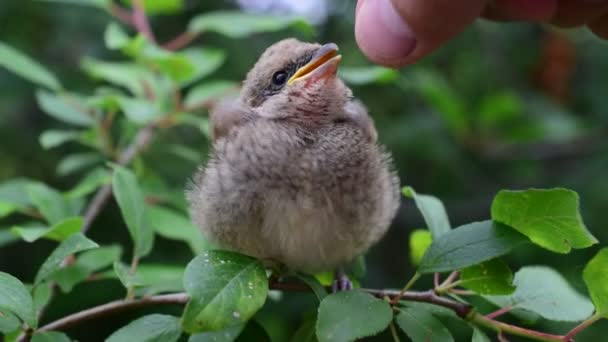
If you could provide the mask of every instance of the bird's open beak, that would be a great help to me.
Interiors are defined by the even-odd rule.
[[[338,66],[342,56],[338,54],[338,46],[333,43],[322,45],[313,56],[311,61],[296,71],[296,73],[288,80],[287,84],[290,85],[297,81],[306,79],[309,82],[314,82],[323,79],[335,76],[337,72]]]

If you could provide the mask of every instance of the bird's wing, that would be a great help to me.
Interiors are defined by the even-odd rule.
[[[233,128],[255,119],[256,115],[245,105],[239,100],[235,98],[229,98],[221,101],[210,111],[210,134],[213,141],[215,141],[224,136]]]
[[[361,101],[354,99],[347,102],[344,108],[344,111],[346,115],[346,119],[352,122],[361,128],[368,137],[373,144],[377,141],[377,132],[372,118],[370,117],[366,108]]]

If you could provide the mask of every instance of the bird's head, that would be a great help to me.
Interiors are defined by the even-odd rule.
[[[295,39],[287,39],[278,42],[268,48],[261,56],[253,68],[248,74],[243,86],[241,97],[241,101],[257,112],[262,117],[294,120],[306,122],[317,122],[332,119],[342,113],[345,105],[352,96],[351,92],[337,76],[337,70],[341,57],[338,53],[338,48],[336,44],[331,43],[323,45],[301,42]]]

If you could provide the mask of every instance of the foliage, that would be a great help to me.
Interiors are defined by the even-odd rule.
[[[0,230],[0,246],[13,244],[20,239],[30,244],[46,240],[55,248],[39,266],[30,284],[0,271],[0,330],[8,341],[70,341],[68,326],[96,316],[88,310],[46,323],[45,311],[56,299],[55,286],[70,297],[78,285],[103,279],[118,280],[126,292],[125,299],[94,308],[111,315],[125,308],[165,303],[186,304],[180,317],[158,311],[136,318],[107,336],[107,341],[176,341],[187,334],[189,341],[223,341],[268,339],[262,308],[282,301],[269,290],[310,290],[315,314],[305,318],[293,337],[297,341],[351,341],[390,330],[396,340],[401,333],[416,341],[455,341],[449,325],[443,324],[446,316],[472,329],[473,341],[489,341],[482,329],[547,341],[568,341],[597,320],[608,317],[607,248],[602,249],[586,265],[582,275],[590,298],[576,291],[560,273],[548,266],[524,265],[513,274],[505,259],[520,250],[554,252],[555,258],[600,243],[583,222],[577,192],[563,188],[501,190],[495,196],[486,220],[452,226],[445,205],[438,197],[418,193],[409,185],[402,192],[418,209],[427,228],[413,231],[408,244],[416,271],[402,290],[360,289],[328,294],[322,275],[295,275],[296,283],[285,282],[279,270],[266,270],[260,260],[215,248],[200,235],[187,216],[181,186],[173,186],[140,156],[146,148],[162,150],[194,165],[202,162],[201,153],[182,144],[154,145],[155,137],[188,128],[206,142],[208,122],[205,113],[218,99],[239,89],[233,80],[211,78],[232,56],[212,46],[188,46],[199,34],[216,33],[227,39],[243,39],[259,33],[292,30],[308,37],[314,30],[302,17],[259,15],[235,11],[214,11],[197,15],[189,22],[184,33],[165,44],[158,43],[146,16],[178,13],[186,7],[184,0],[87,1],[55,0],[86,5],[105,11],[123,23],[109,22],[102,37],[107,49],[123,56],[120,62],[85,56],[79,64],[84,73],[99,83],[92,91],[72,90],[39,62],[6,43],[0,43],[0,66],[42,88],[34,92],[38,107],[62,126],[43,132],[38,139],[44,149],[54,149],[77,146],[77,152],[67,154],[57,168],[58,175],[80,175],[79,181],[65,192],[33,179],[11,179],[0,184],[0,215],[12,228]],[[507,122],[517,122],[523,104],[518,97],[507,91],[484,95],[478,104],[465,99],[437,72],[418,68],[405,80],[399,72],[375,66],[360,66],[341,69],[341,77],[352,86],[389,85],[415,92],[441,115],[455,141],[477,148],[471,137],[485,139]],[[122,215],[121,224],[132,243],[121,245],[93,242],[88,233],[112,194]],[[515,317],[539,317],[553,321],[582,322],[564,335],[553,335],[495,319],[510,310]],[[150,256],[160,238],[188,245],[189,264],[159,264]],[[537,131],[523,133],[514,125],[502,130],[504,142],[537,135]],[[426,291],[411,291],[416,280],[427,275],[435,277],[434,287]],[[482,316],[480,298],[499,308],[497,312]],[[571,133],[577,131],[577,125],[563,119],[557,126]],[[556,126],[540,124],[548,118],[538,118],[531,126],[540,131]],[[365,263],[360,258],[352,274],[361,279]],[[129,264],[123,262],[123,249],[131,248]],[[451,272],[441,283],[443,272]],[[478,117],[466,114],[470,108]]]

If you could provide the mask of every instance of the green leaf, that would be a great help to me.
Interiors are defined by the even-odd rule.
[[[21,240],[16,236],[8,229],[0,228],[0,247],[6,246]]]
[[[25,241],[30,243],[42,238],[58,241],[62,241],[75,233],[80,232],[83,224],[83,217],[72,217],[61,221],[49,228],[23,227],[14,227],[10,230]]]
[[[21,77],[39,85],[55,90],[61,89],[61,85],[55,76],[38,62],[10,46],[4,43],[0,42],[0,67],[3,67]]]
[[[484,298],[501,307],[509,306],[515,309],[522,309],[533,312],[547,319],[557,321],[581,321],[589,317],[593,312],[593,304],[584,296],[576,292],[559,273],[549,267],[541,266],[527,266],[519,270],[515,275],[513,283],[516,287],[515,292],[508,296],[484,296]]]
[[[521,116],[525,112],[522,101],[516,94],[506,91],[500,91],[502,92],[493,93],[488,95],[483,98],[479,106],[478,113],[478,119],[481,125],[486,127],[508,123],[509,121]]]
[[[423,273],[442,272],[455,270],[470,266],[507,254],[517,247],[527,242],[526,237],[513,230],[503,225],[488,220],[464,225],[456,228],[434,240],[423,257],[417,272]]]
[[[249,320],[264,303],[268,292],[268,282],[264,268],[260,262],[253,258],[232,252],[224,251],[209,251],[195,258],[188,264],[184,277],[184,287],[191,297],[184,311],[182,322],[183,329],[189,333],[220,330],[232,326],[240,325]]]
[[[418,229],[411,232],[409,242],[410,251],[410,255],[411,261],[413,265],[419,265],[422,258],[431,244],[432,242],[432,237],[431,233],[427,230],[422,229]]]
[[[150,15],[163,14],[173,14],[181,11],[184,7],[184,0],[145,0],[143,1],[145,12]],[[131,4],[131,0],[120,0],[124,3]]]
[[[473,333],[471,342],[491,342],[491,341],[484,332],[477,328],[473,328]]]
[[[67,156],[60,161],[57,166],[57,174],[61,176],[66,176],[80,171],[84,169],[92,166],[97,164],[101,164],[104,160],[103,156],[96,152],[87,152],[83,153],[72,154]]]
[[[56,224],[71,216],[77,216],[81,209],[83,204],[82,200],[76,199],[68,199],[59,192],[41,183],[31,183],[25,186],[30,200],[46,219],[50,224]]]
[[[72,199],[73,198],[80,198],[85,196],[93,192],[103,185],[110,183],[112,180],[112,176],[109,171],[103,168],[95,168],[86,174],[79,182],[76,186],[65,194],[66,198]]]
[[[427,68],[423,69],[419,68],[412,74],[406,76],[405,78],[414,90],[442,117],[448,127],[455,136],[461,138],[467,135],[470,129],[470,120],[467,114],[467,104],[464,97],[457,93],[453,87],[448,83],[445,77],[441,75],[438,71]]]
[[[307,274],[299,273],[295,275],[308,286],[313,292],[319,301],[321,302],[328,294],[324,286],[314,277]]]
[[[382,331],[390,324],[392,317],[392,311],[389,304],[386,301],[378,299],[369,294],[356,290],[333,293],[324,298],[319,307],[316,329],[316,333],[317,337],[320,342],[329,342],[354,341],[361,338],[374,335]]]
[[[0,218],[6,217],[7,216],[17,211],[18,211],[19,208],[13,204],[10,203],[0,202]]]
[[[71,339],[65,334],[61,332],[53,331],[46,331],[42,332],[38,332],[36,333],[32,336],[31,342],[71,342]]]
[[[470,266],[461,270],[459,284],[464,287],[474,291],[479,294],[492,295],[505,295],[513,293],[515,289],[512,285],[513,276],[509,267],[501,260],[496,258],[476,265]]]
[[[172,210],[158,206],[148,207],[149,218],[158,235],[168,239],[183,241],[187,243],[195,254],[199,254],[204,251],[210,249],[210,245],[205,239],[200,230],[193,224],[189,218]]]
[[[90,240],[80,233],[76,233],[65,240],[56,248],[42,265],[38,271],[35,278],[35,285],[46,279],[59,268],[64,259],[69,256],[78,252],[99,247],[96,243]]]
[[[150,295],[167,292],[179,292],[184,291],[182,280],[184,275],[185,270],[183,266],[148,264],[143,264],[138,267],[137,272],[138,277],[145,284],[144,288],[140,289],[136,292],[137,294]]]
[[[414,199],[415,202],[418,209],[421,213],[426,223],[434,238],[436,238],[450,231],[451,227],[445,207],[439,199],[433,196],[427,195],[417,194],[412,187],[407,186],[402,189],[402,193],[407,197]]]
[[[370,66],[354,67],[341,66],[339,69],[339,76],[347,83],[354,85],[383,84],[391,83],[399,78],[399,73],[397,70],[379,66],[369,65]]]
[[[108,8],[112,0],[37,0],[40,1],[52,2],[65,3],[79,5],[87,6],[96,7],[104,9]]]
[[[40,135],[39,141],[41,145],[44,149],[48,149],[56,147],[61,145],[67,142],[77,140],[82,136],[82,132],[78,131],[52,130],[47,130]]]
[[[121,49],[128,45],[132,42],[132,38],[124,31],[120,25],[114,22],[108,24],[104,33],[104,38],[105,44],[108,49],[114,50]]]
[[[604,248],[599,251],[593,259],[589,261],[584,270],[583,277],[589,291],[592,300],[596,309],[596,313],[608,319],[608,248]]]
[[[0,184],[0,218],[7,216],[21,209],[25,208],[31,204],[31,202],[26,190],[27,186],[33,182],[26,179],[17,178],[15,179],[8,180]]]
[[[231,342],[235,341],[245,327],[244,325],[239,325],[230,327],[223,330],[211,332],[206,332],[194,334],[189,337],[188,342]]]
[[[179,318],[170,315],[156,314],[151,314],[135,320],[113,333],[105,342],[130,342],[134,341],[143,342],[173,342],[178,340],[181,334]]]
[[[30,180],[22,178],[14,178],[16,179],[11,179],[4,182],[0,183],[0,202],[5,203],[10,203],[15,204],[20,207],[28,206],[31,202],[27,193],[26,188],[28,185],[32,183]]]
[[[211,74],[222,66],[226,58],[225,54],[222,50],[210,48],[189,48],[181,52],[181,56],[188,60],[190,65],[194,66],[194,69],[191,76],[180,80],[180,85],[185,86],[189,85]]]
[[[397,309],[399,312],[396,317],[395,320],[399,326],[413,342],[453,342],[454,340],[447,328],[436,318],[430,313],[423,310],[406,307]]]
[[[145,256],[151,251],[154,241],[154,231],[147,214],[144,196],[133,173],[124,167],[116,166],[114,170],[113,182],[112,184],[115,197],[118,203],[132,239],[134,243],[134,254],[139,257]]]
[[[135,63],[115,63],[98,61],[92,58],[84,58],[81,63],[81,68],[88,74],[93,77],[101,79],[113,84],[124,87],[130,91],[135,95],[139,97],[144,97],[146,93],[144,85],[145,83],[152,84],[154,79],[150,72],[143,67]]]
[[[37,317],[32,298],[22,282],[8,273],[0,272],[0,309],[4,309],[9,310],[30,326],[30,327],[35,328],[37,327]]]
[[[136,273],[132,273],[129,267],[120,261],[116,261],[114,264],[114,271],[118,278],[125,288],[130,289],[136,287],[140,287],[146,285],[139,275]]]
[[[75,125],[86,127],[90,127],[95,125],[95,120],[87,111],[86,105],[77,98],[73,96],[65,95],[55,95],[43,90],[38,90],[36,94],[37,101],[42,110],[52,117],[61,121]]]
[[[290,341],[291,342],[318,342],[316,335],[316,316],[313,317],[304,321],[296,331]]]
[[[75,285],[87,279],[92,273],[105,268],[111,265],[120,258],[122,250],[119,245],[114,245],[110,246],[106,246],[91,250],[86,251],[80,254],[73,265],[63,267],[55,271],[49,278],[51,280],[56,282],[64,293],[67,293],[71,291]]]
[[[0,308],[0,333],[6,334],[16,330],[20,330],[21,322],[17,316],[10,311]]]
[[[313,30],[310,24],[304,19],[296,17],[269,15],[247,13],[236,11],[218,11],[207,13],[197,16],[189,23],[188,32],[199,33],[209,31],[216,32],[227,36],[231,38],[243,38],[256,33],[269,32],[282,30],[289,27],[293,27],[304,33],[311,33]]]
[[[95,272],[110,266],[116,261],[119,260],[122,253],[122,247],[119,245],[107,245],[109,246],[104,246],[91,250],[86,251],[82,253],[77,257],[75,265],[82,267],[89,272]]]
[[[583,222],[579,210],[579,198],[576,192],[561,188],[552,189],[531,189],[523,191],[513,191],[501,190],[494,199],[491,210],[492,214],[492,219],[510,226],[530,238],[532,242],[542,247],[557,253],[568,253],[573,248],[586,248],[598,242],[596,238],[588,231]]]
[[[123,97],[119,97],[119,104],[122,110],[128,119],[133,122],[137,124],[142,125],[153,121],[161,117],[163,113],[160,110],[156,104],[147,100],[133,98]]]
[[[221,81],[211,81],[196,86],[191,89],[185,97],[184,104],[186,108],[195,108],[200,107],[212,101],[215,101],[219,99],[233,91],[236,91],[238,88],[237,84],[231,81],[219,80]]]

